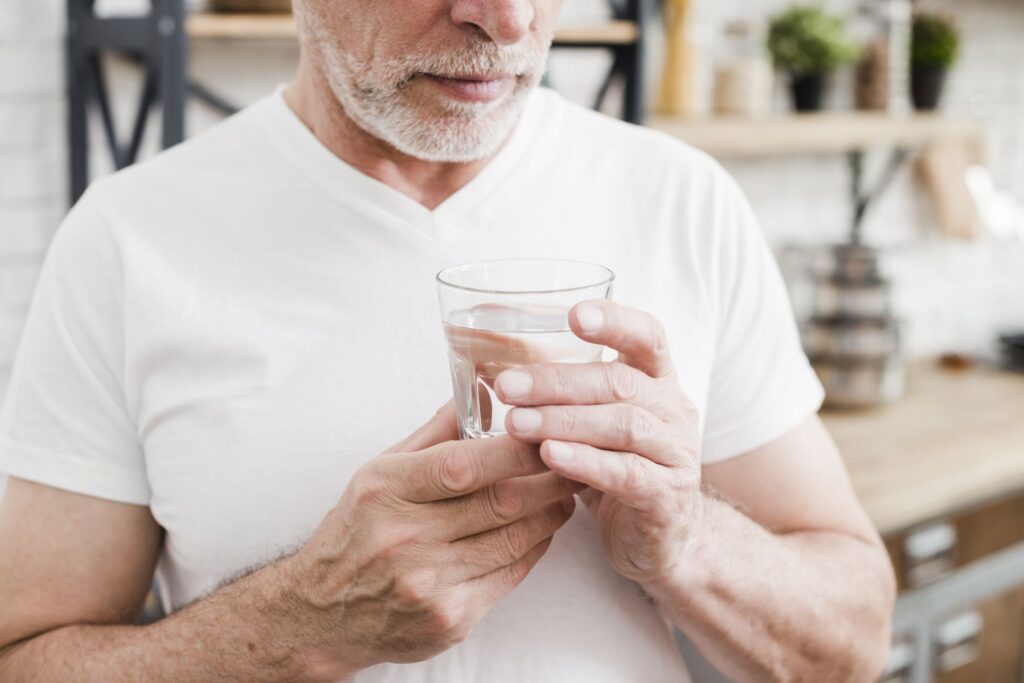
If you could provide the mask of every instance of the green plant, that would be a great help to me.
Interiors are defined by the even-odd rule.
[[[856,60],[859,54],[858,48],[846,38],[842,20],[815,6],[803,5],[794,5],[771,21],[767,42],[767,46],[776,66],[799,76],[830,73],[838,67]]]
[[[948,69],[956,60],[959,53],[959,35],[953,23],[943,16],[924,13],[920,13],[914,16],[912,31],[911,59],[913,66],[918,67]]]

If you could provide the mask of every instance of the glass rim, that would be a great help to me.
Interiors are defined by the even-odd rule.
[[[473,261],[444,268],[436,274],[435,280],[439,285],[473,293],[507,295],[537,295],[562,293],[578,291],[612,284],[616,277],[614,272],[605,266],[591,262],[568,259],[548,258],[504,258]],[[513,262],[534,262],[557,263],[589,266],[604,272],[605,276],[602,280],[589,284],[578,286],[552,289],[530,290],[484,289],[455,284],[445,280],[443,276],[448,272],[467,267],[498,263],[510,263]]]

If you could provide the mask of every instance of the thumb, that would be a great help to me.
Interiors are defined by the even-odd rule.
[[[406,438],[387,449],[384,453],[407,452],[420,451],[443,442],[458,440],[459,436],[454,400],[450,400],[439,409],[433,417]]]

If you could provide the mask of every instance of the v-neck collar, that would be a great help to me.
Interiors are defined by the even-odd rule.
[[[279,141],[283,151],[300,171],[350,208],[370,218],[410,225],[429,236],[437,236],[453,229],[496,190],[521,157],[543,117],[546,95],[539,87],[532,92],[510,138],[493,159],[471,180],[432,211],[390,186],[361,172],[330,151],[299,118],[284,99],[285,86],[281,85],[263,103],[269,121],[277,134],[270,137]]]

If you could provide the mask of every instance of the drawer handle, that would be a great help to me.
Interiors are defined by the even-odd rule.
[[[888,662],[886,668],[880,678],[878,683],[905,683],[910,680],[915,658],[915,651],[912,643],[905,641],[894,643],[890,651]]]
[[[927,526],[907,536],[903,545],[905,561],[905,582],[910,587],[918,587],[932,582],[950,573],[955,565],[955,552],[957,540],[956,529],[948,521]]]
[[[980,638],[983,628],[983,618],[979,612],[972,610],[946,620],[936,626],[933,637],[934,657],[934,669],[942,674],[961,667],[977,659],[980,652]]]

